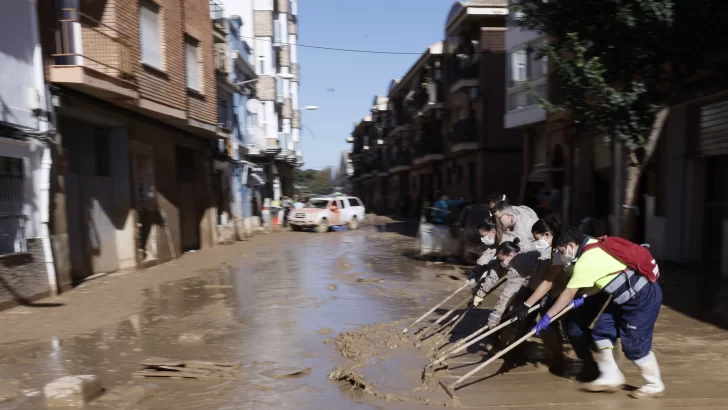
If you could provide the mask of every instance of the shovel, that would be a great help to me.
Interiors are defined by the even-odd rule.
[[[418,323],[423,320],[437,309],[439,308],[453,297],[464,289],[470,286],[466,283],[452,293],[441,302],[435,306],[416,320],[409,326],[407,328],[403,329],[403,333],[407,333],[412,327]]]
[[[476,307],[471,304],[462,314],[459,318],[449,329],[444,335],[445,337],[449,336],[453,332],[468,313]],[[500,279],[498,283],[490,290],[486,296],[490,294],[506,281],[506,276]]]
[[[515,342],[492,357],[451,384],[447,385],[440,379],[439,384],[453,400],[457,400],[455,393],[456,387],[468,378],[521,344],[534,335],[537,331],[532,330]],[[557,320],[573,308],[573,303],[571,303],[552,318],[552,322]]]
[[[445,360],[462,351],[490,335],[518,320],[519,319],[515,317],[504,322],[483,334],[489,328],[489,324],[484,326],[466,338],[460,341],[451,349],[445,353],[439,358],[425,368],[436,366]],[[535,305],[529,310],[529,314],[536,311],[540,308],[540,305]]]

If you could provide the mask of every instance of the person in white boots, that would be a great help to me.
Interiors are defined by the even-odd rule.
[[[662,395],[665,390],[656,358],[652,350],[654,327],[661,307],[662,293],[660,286],[614,257],[598,246],[594,246],[598,241],[585,235],[575,228],[569,228],[556,239],[554,244],[567,265],[573,265],[573,275],[564,291],[534,329],[537,333],[548,327],[553,316],[565,308],[573,300],[575,309],[583,304],[583,296],[575,298],[579,289],[594,288],[611,296],[604,311],[597,319],[592,331],[592,338],[599,350],[595,358],[601,375],[597,379],[584,385],[584,389],[593,392],[610,392],[622,389],[626,379],[615,362],[613,351],[618,336],[621,340],[623,354],[636,365],[647,383],[629,395],[634,398],[656,397]]]

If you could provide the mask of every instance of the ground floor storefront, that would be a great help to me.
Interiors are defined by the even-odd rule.
[[[63,95],[57,113],[62,154],[56,178],[61,181],[54,195],[56,215],[55,234],[67,238],[66,253],[60,252],[58,264],[69,271],[72,281],[77,282],[92,275],[150,266],[173,259],[188,251],[210,247],[215,243],[216,205],[213,183],[214,172],[211,154],[214,140],[200,137],[136,113],[105,104],[88,97],[68,93]]]

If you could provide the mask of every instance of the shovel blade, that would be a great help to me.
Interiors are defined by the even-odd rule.
[[[443,389],[453,400],[457,399],[457,397],[454,392],[454,387],[456,386],[450,385],[452,386],[447,385],[441,380],[440,379],[439,384]]]

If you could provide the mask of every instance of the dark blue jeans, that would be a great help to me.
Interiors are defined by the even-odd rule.
[[[662,304],[662,292],[660,286],[656,283],[650,283],[645,286],[631,299],[622,305],[618,305],[612,302],[598,319],[592,331],[592,336],[597,346],[602,348],[615,345],[617,337],[621,339],[623,352],[628,359],[634,361],[647,356],[652,349],[654,327]]]

